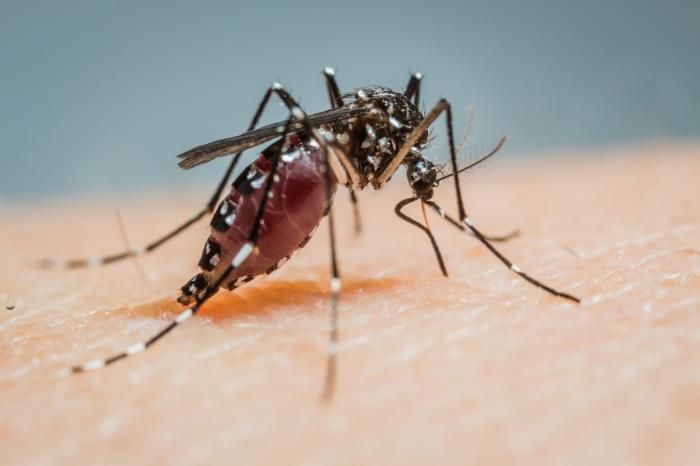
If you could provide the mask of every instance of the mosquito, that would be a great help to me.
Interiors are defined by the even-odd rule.
[[[332,204],[338,185],[348,188],[353,206],[356,231],[361,229],[356,192],[370,186],[376,190],[382,189],[402,164],[406,168],[407,182],[413,194],[396,205],[395,212],[401,219],[423,231],[430,241],[442,274],[448,274],[441,252],[427,221],[426,209],[431,209],[453,226],[475,237],[505,265],[528,282],[555,296],[578,303],[578,297],[555,289],[530,276],[496,249],[492,243],[511,237],[491,237],[479,231],[465,210],[458,175],[494,155],[505,143],[505,137],[487,154],[468,166],[459,168],[455,149],[451,105],[446,99],[441,99],[425,115],[419,108],[422,74],[413,72],[404,91],[398,92],[381,86],[367,86],[348,93],[340,93],[333,68],[325,68],[323,73],[331,109],[308,115],[278,81],[266,91],[245,133],[201,145],[179,155],[179,167],[190,169],[220,157],[232,155],[232,160],[207,204],[187,221],[155,241],[113,255],[88,259],[41,261],[44,266],[68,269],[103,265],[152,252],[205,216],[211,215],[211,233],[206,242],[198,264],[201,270],[181,288],[178,301],[187,307],[166,326],[147,340],[137,343],[106,359],[97,359],[66,369],[67,373],[77,373],[99,369],[144,351],[178,326],[194,316],[220,288],[234,290],[260,276],[270,274],[282,266],[309,241],[322,219],[327,216],[330,235],[330,330],[323,395],[327,399],[334,393],[337,365],[338,313],[341,284]],[[429,129],[441,114],[445,114],[452,172],[441,177],[438,167],[422,153],[429,139]],[[454,178],[458,216],[452,217],[432,199],[435,189],[447,178]],[[289,113],[285,120],[258,128],[259,119],[273,95],[281,100]],[[244,151],[265,143],[270,143],[235,179],[228,194],[220,199]],[[423,207],[424,224],[405,214],[402,209],[416,201]]]

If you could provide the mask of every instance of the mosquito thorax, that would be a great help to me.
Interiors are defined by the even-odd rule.
[[[369,111],[360,117],[333,128],[339,142],[344,145],[358,167],[361,179],[358,188],[362,189],[370,183],[377,189],[382,186],[373,184],[374,177],[381,172],[397,153],[411,132],[423,120],[423,115],[416,105],[403,94],[384,87],[370,86],[361,88],[354,92],[343,95],[343,101],[347,106],[365,108]],[[427,141],[427,135],[417,142],[415,152]]]

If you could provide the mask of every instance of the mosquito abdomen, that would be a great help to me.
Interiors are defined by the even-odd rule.
[[[297,250],[305,245],[327,211],[324,165],[324,154],[315,141],[293,132],[288,138],[271,188],[260,231],[256,250],[223,282],[226,288],[233,289],[259,275],[271,273],[285,263]],[[233,184],[230,193],[221,201],[211,221],[211,233],[204,247],[199,264],[202,272],[194,277],[183,287],[179,302],[186,304],[192,301],[193,296],[202,292],[222,274],[249,237],[261,202],[270,167],[269,159],[275,152],[275,147],[283,142],[278,141],[264,150],[256,160],[243,170]],[[334,194],[338,184],[331,173],[333,183],[331,190]]]

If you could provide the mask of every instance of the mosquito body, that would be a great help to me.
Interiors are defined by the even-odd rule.
[[[290,259],[291,255],[306,244],[327,212],[327,197],[324,157],[320,146],[313,140],[300,133],[292,133],[283,141],[279,141],[262,151],[260,157],[245,169],[233,183],[230,193],[221,201],[210,222],[211,233],[204,247],[199,263],[201,271],[182,287],[178,302],[188,305],[221,277],[248,239],[248,235],[265,196],[267,201],[255,250],[248,258],[226,276],[223,287],[232,290],[260,275],[270,274]],[[265,194],[265,180],[270,174],[272,157],[279,152],[281,144],[285,147],[280,159],[271,189]],[[331,193],[335,193],[337,184],[336,178],[332,173],[329,181]]]
[[[578,298],[550,287],[529,276],[499,252],[491,243],[511,237],[494,238],[481,234],[464,210],[458,174],[492,156],[501,146],[504,139],[487,155],[467,167],[458,168],[454,142],[450,104],[442,98],[426,115],[419,110],[421,74],[413,74],[405,90],[401,92],[378,86],[363,87],[352,93],[340,94],[332,68],[324,71],[331,109],[308,116],[278,82],[267,90],[246,132],[240,135],[199,146],[180,155],[180,167],[191,168],[219,157],[233,155],[232,161],[206,206],[182,225],[154,242],[112,256],[64,261],[43,261],[44,266],[72,268],[105,264],[152,251],[209,213],[213,213],[210,233],[199,262],[200,272],[183,286],[178,301],[188,307],[153,337],[107,359],[97,359],[71,368],[69,372],[93,370],[141,352],[194,315],[222,287],[232,290],[260,275],[268,274],[280,267],[300,248],[307,243],[323,218],[327,215],[330,235],[331,293],[331,320],[329,353],[323,394],[330,397],[335,383],[338,307],[341,284],[337,258],[332,203],[339,185],[349,189],[354,208],[356,229],[360,224],[355,192],[370,187],[380,190],[400,166],[404,164],[412,196],[398,203],[394,211],[400,218],[423,231],[429,238],[442,273],[447,277],[447,271],[438,245],[429,227],[405,214],[401,209],[417,201],[424,209],[429,208],[454,226],[477,238],[502,262],[522,278],[555,296],[577,302]],[[452,173],[440,178],[437,168],[423,153],[430,127],[443,112],[446,116]],[[431,199],[441,180],[454,176],[459,219],[453,218]],[[272,95],[277,95],[290,112],[287,120],[256,129],[259,118]],[[269,142],[256,160],[242,171],[222,201],[221,196],[243,151]]]
[[[337,151],[341,151],[354,168],[347,171],[337,159],[330,163],[330,174],[325,174],[327,155],[315,139],[302,131],[293,132],[264,149],[256,161],[244,169],[234,182],[230,192],[217,207],[211,220],[211,235],[205,245],[199,264],[202,270],[183,287],[179,302],[189,304],[221,276],[246,241],[262,201],[265,180],[269,176],[274,156],[279,153],[279,161],[272,186],[267,193],[267,204],[261,223],[256,252],[227,276],[223,287],[232,290],[260,275],[271,273],[289,260],[291,255],[307,243],[321,220],[327,214],[339,181],[354,192],[370,185],[376,189],[383,187],[378,176],[387,166],[410,133],[421,121],[422,115],[416,106],[402,94],[386,88],[372,86],[341,96],[341,107],[350,111],[353,116],[319,125],[318,132],[325,140],[335,141]],[[234,143],[231,138],[198,147],[181,155],[181,165],[190,168],[211,157],[212,151]],[[414,184],[421,184],[421,175],[432,169],[430,162],[417,156],[420,143],[427,139],[427,133],[406,158],[406,163],[416,165]]]

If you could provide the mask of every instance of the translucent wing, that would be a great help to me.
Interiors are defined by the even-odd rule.
[[[264,143],[281,135],[286,122],[282,121],[249,131],[240,135],[211,142],[194,148],[179,155],[178,158],[182,159],[178,164],[181,168],[188,169],[210,161],[216,158],[251,148]],[[355,118],[369,111],[363,108],[353,108],[345,106],[307,116],[313,127],[325,124],[330,124]],[[300,123],[294,123],[290,127],[291,131],[297,131],[303,128]]]

